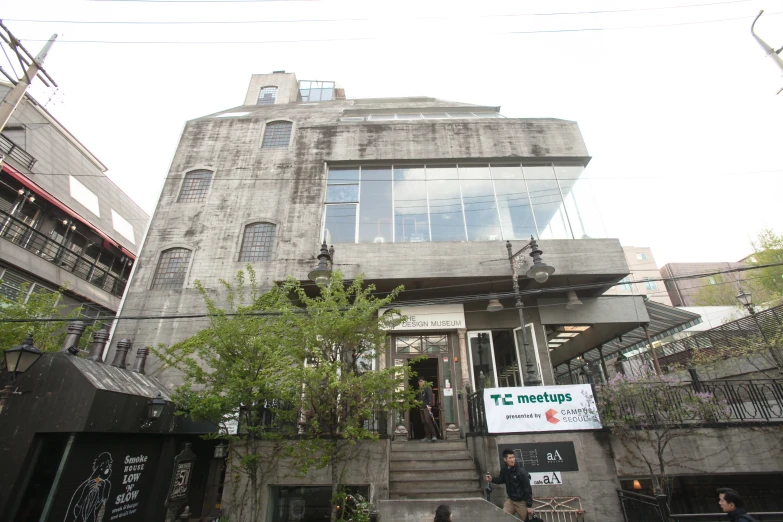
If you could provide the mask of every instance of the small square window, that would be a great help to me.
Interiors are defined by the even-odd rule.
[[[262,143],[262,148],[286,148],[289,146],[292,129],[292,123],[285,121],[276,121],[267,124]]]
[[[645,253],[641,252],[639,253],[637,253],[636,256],[637,260],[647,260],[647,257]]]
[[[205,200],[209,191],[211,185],[212,175],[212,171],[203,170],[187,172],[177,202],[199,202]]]
[[[274,104],[276,100],[277,87],[263,87],[259,93],[257,104],[260,105],[267,105]]]

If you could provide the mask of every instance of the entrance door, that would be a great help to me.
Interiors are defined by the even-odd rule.
[[[438,359],[433,357],[422,361],[417,362],[412,365],[412,368],[418,375],[410,378],[408,384],[410,388],[418,390],[418,379],[423,377],[426,382],[431,383],[433,394],[433,406],[432,411],[436,425],[441,432],[443,432],[440,396],[440,375]],[[419,411],[421,407],[417,407],[409,411],[407,427],[410,439],[423,439],[425,435],[424,427],[422,423]]]
[[[538,377],[541,383],[543,383],[543,376],[539,354],[537,346],[534,325],[530,322],[525,328],[529,350],[535,355],[535,368],[538,373]],[[514,335],[517,351],[520,355],[518,360],[525,361],[528,355],[525,351],[522,335],[522,329],[519,327],[514,330]],[[524,379],[526,376],[526,363],[523,363],[521,368],[522,382],[519,386],[524,386]]]
[[[482,379],[485,388],[522,386],[522,370],[516,342],[514,332],[510,330],[496,330],[494,331],[474,331],[468,332],[471,378],[474,389],[478,389]]]

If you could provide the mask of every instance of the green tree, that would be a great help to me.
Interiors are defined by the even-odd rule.
[[[240,271],[231,282],[220,280],[225,294],[225,308],[220,308],[198,280],[195,284],[209,312],[209,326],[189,338],[170,346],[151,347],[151,351],[165,364],[160,369],[173,368],[181,374],[183,384],[177,387],[172,397],[181,414],[222,427],[220,431],[205,437],[229,440],[232,468],[238,475],[233,483],[245,485],[239,492],[234,488],[234,503],[239,505],[238,519],[254,522],[264,518],[260,504],[263,475],[272,471],[277,463],[279,451],[274,444],[294,437],[296,430],[296,385],[286,377],[295,364],[281,339],[285,326],[281,313],[293,307],[285,287],[275,286],[267,292],[260,293],[255,273],[249,264],[246,273]],[[229,429],[237,423],[239,430]]]
[[[0,294],[0,349],[6,349],[21,343],[28,334],[32,334],[35,346],[45,352],[55,352],[61,349],[67,332],[67,321],[72,320],[88,321],[80,316],[81,308],[61,304],[66,285],[54,292],[42,289],[29,292],[29,283],[22,283],[16,297],[12,299]],[[87,325],[79,346],[82,350],[87,346],[92,332],[102,324]],[[64,321],[32,321],[32,319],[55,318]],[[11,320],[15,322],[5,322]]]
[[[385,414],[395,409],[404,410],[415,404],[415,391],[404,386],[411,372],[409,365],[383,367],[387,331],[405,319],[398,314],[379,315],[379,310],[390,305],[403,287],[397,288],[383,298],[375,297],[373,285],[364,286],[363,276],[359,276],[351,282],[345,282],[340,271],[333,273],[329,286],[319,286],[320,294],[312,298],[296,281],[288,281],[289,286],[302,305],[302,310],[286,309],[285,317],[288,327],[285,343],[291,356],[301,362],[290,370],[291,380],[301,384],[305,437],[300,440],[294,450],[297,462],[301,462],[303,470],[311,466],[330,468],[333,498],[331,521],[338,520],[335,500],[339,499],[346,462],[352,457],[352,449],[360,441],[378,440],[377,428],[386,425]]]
[[[754,299],[757,303],[771,306],[783,302],[783,265],[757,269],[754,273],[756,287],[763,292],[760,299]],[[752,257],[757,265],[763,265],[779,263],[783,263],[783,235],[776,234],[773,229],[765,228],[758,233],[756,240],[752,242],[754,253]]]

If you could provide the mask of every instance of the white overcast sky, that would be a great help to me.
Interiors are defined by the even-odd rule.
[[[552,117],[578,121],[592,159],[586,171],[593,184],[609,237],[618,237],[625,246],[651,246],[658,262],[734,261],[750,253],[749,240],[765,225],[783,233],[783,142],[780,131],[783,120],[783,77],[750,35],[750,24],[760,9],[766,10],[755,29],[772,47],[783,47],[783,0],[734,0],[710,5],[709,0],[481,1],[228,1],[29,0],[4,4],[4,22],[34,54],[53,32],[60,35],[45,65],[61,87],[55,94],[38,83],[31,92],[46,107],[109,167],[108,175],[145,210],[151,214],[185,121],[242,104],[250,75],[286,69],[301,79],[333,80],[343,85],[349,98],[421,95],[477,104],[499,105],[505,117]],[[264,23],[161,24],[188,21],[268,21]],[[69,23],[65,21],[158,23]]]

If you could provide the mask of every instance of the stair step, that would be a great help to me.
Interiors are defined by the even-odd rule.
[[[477,491],[480,489],[478,483],[478,477],[465,480],[446,480],[443,478],[439,481],[415,480],[396,481],[392,480],[389,481],[389,488],[390,493],[424,492],[430,492],[431,494],[440,493],[446,493],[456,491]]]
[[[432,500],[433,498],[442,499],[480,498],[483,498],[482,492],[478,490],[473,491],[457,492],[439,492],[435,498],[431,492],[401,493],[389,493],[390,500],[424,499],[428,500]]]
[[[465,449],[460,450],[451,450],[424,452],[416,451],[398,451],[392,452],[390,457],[392,461],[414,460],[436,460],[459,459],[469,457],[469,452]]]
[[[412,440],[405,442],[396,442],[392,443],[392,452],[422,451],[429,452],[434,451],[438,451],[468,449],[464,441],[440,441],[433,443],[426,443],[419,440]]]
[[[451,469],[445,470],[434,470],[390,471],[389,476],[390,482],[419,481],[429,481],[448,482],[460,480],[469,480],[476,481],[478,477],[475,470],[471,467],[471,469],[463,470],[455,470]]]
[[[390,472],[403,471],[432,470],[432,471],[469,470],[475,472],[475,467],[472,459],[468,457],[458,459],[438,460],[420,460],[416,459],[408,460],[390,460]]]

